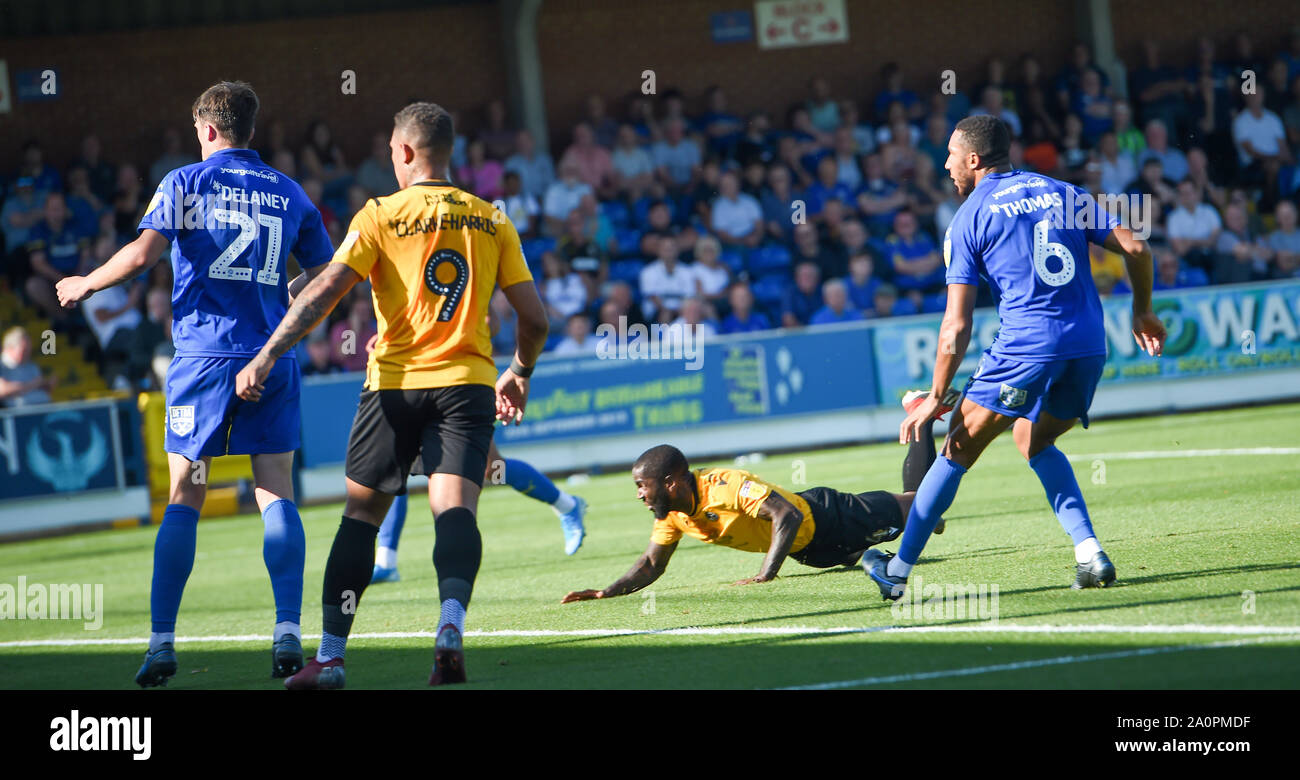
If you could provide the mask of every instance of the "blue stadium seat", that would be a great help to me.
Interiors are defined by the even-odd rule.
[[[779,309],[786,290],[793,282],[787,274],[768,274],[757,279],[752,285],[752,291],[757,302],[764,307]]]
[[[744,256],[740,251],[728,249],[721,252],[719,258],[720,262],[731,270],[733,274],[738,274],[744,270],[745,262]]]
[[[1190,267],[1180,272],[1180,277],[1179,281],[1185,286],[1192,287],[1206,286],[1210,283],[1207,274],[1203,269],[1195,267]]]
[[[626,204],[621,201],[610,201],[601,204],[601,208],[604,214],[616,229],[627,228],[632,215]]]
[[[623,256],[627,256],[640,255],[639,245],[642,234],[639,230],[632,228],[625,229],[616,229],[615,233],[619,254]]]
[[[791,252],[783,246],[777,245],[770,245],[753,249],[749,253],[747,266],[750,272],[758,277],[775,272],[788,272],[792,263]]]
[[[612,262],[609,268],[609,279],[628,282],[635,288],[639,286],[639,276],[644,265],[643,261],[636,259],[625,259]]]
[[[910,315],[919,313],[914,303],[909,298],[899,298],[896,302],[892,315],[897,316]]]
[[[530,267],[535,264],[540,264],[542,253],[554,250],[556,243],[556,239],[549,237],[538,237],[540,238],[529,239],[521,242],[521,247]]]
[[[921,312],[928,313],[944,312],[946,309],[947,296],[945,292],[924,296]]]

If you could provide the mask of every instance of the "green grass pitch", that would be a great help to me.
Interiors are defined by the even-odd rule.
[[[773,583],[740,587],[729,584],[756,573],[762,557],[684,539],[665,574],[646,594],[568,605],[558,603],[568,590],[603,587],[623,573],[646,546],[651,521],[624,472],[565,487],[589,500],[588,539],[576,557],[565,558],[557,520],[550,509],[503,487],[486,490],[479,507],[485,554],[467,624],[466,659],[471,688],[746,688],[795,686],[981,688],[1300,688],[1300,562],[1300,404],[1099,422],[1063,438],[1061,448],[1071,456],[1099,536],[1118,569],[1118,584],[1107,590],[1070,591],[1074,565],[1069,542],[1008,436],[996,443],[964,481],[943,535],[934,537],[914,574],[930,584],[998,585],[997,620],[895,615],[858,569],[814,570],[789,561]],[[0,620],[0,688],[128,689],[144,652],[143,641],[103,642],[146,637],[154,526],[11,544],[0,547],[0,583],[102,583],[105,613],[98,631],[69,620]],[[198,554],[177,622],[179,671],[169,688],[274,689],[282,683],[269,679],[270,587],[261,558],[261,524],[255,515],[201,522]],[[413,501],[399,555],[402,582],[369,588],[361,603],[347,657],[349,688],[421,688],[432,660],[431,637],[366,635],[434,631],[437,612],[432,523],[424,503]],[[899,489],[902,446],[878,445],[767,456],[751,470],[790,489],[824,484],[841,490]],[[308,540],[303,642],[310,652],[318,642],[321,574],[342,507],[328,504],[303,511]],[[1135,457],[1136,452],[1288,447],[1292,453]]]

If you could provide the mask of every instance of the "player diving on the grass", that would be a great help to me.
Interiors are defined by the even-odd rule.
[[[139,237],[86,277],[67,277],[57,284],[61,304],[69,307],[101,290],[132,278],[153,265],[170,242],[175,281],[172,297],[175,356],[168,370],[165,391],[168,413],[165,443],[170,473],[169,501],[156,537],[150,603],[152,631],[146,658],[135,679],[143,688],[165,684],[177,671],[173,634],[182,595],[195,560],[197,522],[206,492],[206,475],[212,456],[250,454],[257,502],[264,521],[263,557],[271,579],[276,611],[272,651],[272,677],[287,677],[302,668],[300,617],[305,549],[304,529],[293,501],[292,459],[300,444],[299,369],[293,352],[268,365],[262,404],[246,403],[235,396],[235,373],[262,348],[287,310],[287,262],[291,251],[309,280],[320,274],[334,252],[319,213],[297,182],[267,165],[249,148],[259,104],[253,89],[243,82],[221,82],[204,91],[193,105],[192,114],[203,161],[170,171],[162,180],[140,224]]]
[[[350,435],[345,467],[347,500],[326,565],[322,593],[323,636],[315,657],[284,683],[290,690],[343,688],[345,683],[344,654],[359,602],[373,574],[376,535],[395,495],[402,491],[417,456],[426,475],[436,537],[433,553],[440,602],[430,686],[465,681],[463,642],[465,617],[481,561],[482,541],[475,517],[496,420],[521,421],[527,399],[530,376],[547,338],[546,315],[512,223],[491,204],[453,185],[446,177],[455,133],[450,113],[433,103],[413,103],[396,114],[389,148],[400,192],[369,200],[352,219],[347,236],[324,271],[301,291],[270,340],[236,377],[236,392],[251,402],[264,396],[270,366],[326,316],[358,281],[370,279],[378,330]],[[498,377],[492,355],[487,315],[489,300],[498,285],[518,316],[517,345],[511,365]]]
[[[1107,349],[1101,302],[1089,268],[1089,241],[1123,255],[1132,284],[1132,335],[1143,351],[1158,357],[1167,333],[1151,306],[1153,268],[1150,248],[1080,188],[1039,174],[1012,169],[1009,162],[1010,136],[1004,122],[986,114],[963,119],[950,136],[946,167],[964,201],[951,222],[944,243],[948,297],[940,332],[930,395],[912,409],[900,428],[900,442],[914,441],[935,411],[936,400],[947,393],[969,346],[977,287],[982,276],[999,299],[999,333],[967,383],[960,407],[953,413],[943,450],[918,487],[896,556],[873,550],[864,555],[863,566],[887,600],[901,598],[909,575],[940,518],[952,503],[963,476],[993,439],[1010,427],[1017,447],[1043,485],[1049,503],[1074,544],[1076,574],[1073,588],[1106,587],[1116,579],[1115,568],[1099,544],[1071,465],[1054,441],[1080,421],[1087,427],[1089,408],[1105,363]]]
[[[655,582],[662,574],[683,535],[708,543],[765,555],[757,575],[734,584],[740,586],[775,580],[787,557],[813,568],[856,566],[871,546],[898,538],[918,485],[937,455],[932,430],[934,418],[950,410],[956,395],[943,398],[909,449],[903,465],[903,492],[874,491],[851,493],[820,486],[794,493],[743,470],[731,468],[705,468],[692,471],[684,454],[673,445],[658,445],[641,454],[631,469],[639,500],[649,508],[654,518],[649,546],[629,571],[603,589],[574,591],[564,596],[561,603],[616,597],[638,591]],[[909,394],[904,400],[905,408],[916,404],[924,394]]]
[[[585,535],[583,520],[586,508],[585,499],[567,493],[529,463],[518,459],[502,458],[493,442],[489,452],[488,466],[484,479],[485,484],[504,483],[520,493],[550,506],[559,518],[564,539],[566,556],[575,554],[581,546]],[[397,566],[397,550],[407,513],[408,497],[405,492],[396,496],[379,530],[375,564],[370,584],[400,581],[400,575]]]

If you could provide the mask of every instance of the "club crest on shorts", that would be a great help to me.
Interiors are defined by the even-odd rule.
[[[1000,386],[999,403],[1008,408],[1014,408],[1024,404],[1027,398],[1027,392],[1022,389],[1016,388],[1004,383]]]
[[[185,436],[194,430],[194,414],[195,408],[192,404],[188,406],[168,406],[169,424],[170,429],[178,436]]]

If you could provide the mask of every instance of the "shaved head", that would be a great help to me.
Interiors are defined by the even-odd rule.
[[[686,474],[689,470],[689,464],[683,453],[677,448],[666,444],[662,444],[651,448],[640,455],[633,466],[633,471],[656,480],[661,480],[671,476],[680,476]]]

